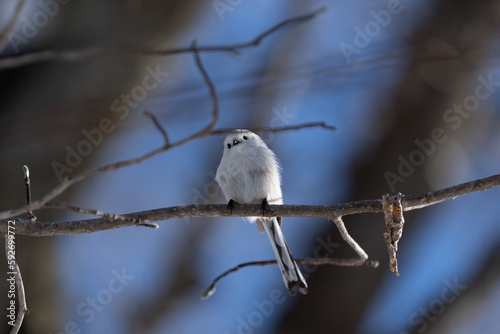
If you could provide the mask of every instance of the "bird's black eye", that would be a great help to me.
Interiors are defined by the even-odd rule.
[[[244,140],[247,140],[248,138],[245,134],[243,137]]]
[[[229,143],[227,145],[228,149],[230,149],[232,145]]]

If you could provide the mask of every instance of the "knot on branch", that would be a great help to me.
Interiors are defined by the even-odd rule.
[[[402,235],[404,223],[403,210],[401,202],[403,195],[399,193],[393,196],[385,195],[382,196],[382,204],[386,226],[386,232],[384,233],[384,237],[388,250],[390,261],[390,267],[391,271],[396,273],[399,277],[398,266],[396,255],[398,248],[398,243]]]

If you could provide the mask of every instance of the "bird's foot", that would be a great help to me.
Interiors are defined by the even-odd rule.
[[[235,204],[240,204],[232,199],[230,199],[227,205],[232,215],[232,211],[233,209]]]
[[[267,200],[267,198],[264,198],[261,204],[261,212],[263,216],[267,210],[268,212],[269,210],[269,204]]]

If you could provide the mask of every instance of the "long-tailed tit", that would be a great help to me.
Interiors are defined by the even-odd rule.
[[[235,203],[246,204],[283,204],[280,180],[280,168],[274,154],[259,136],[247,130],[238,129],[228,135],[225,140],[223,156],[216,174],[216,180],[220,186],[225,197],[229,201],[228,205],[231,206]],[[308,294],[307,285],[288,247],[281,229],[281,217],[274,218],[246,217],[250,221],[256,223],[260,232],[266,231],[270,241],[289,293],[293,296],[297,291],[303,294]]]

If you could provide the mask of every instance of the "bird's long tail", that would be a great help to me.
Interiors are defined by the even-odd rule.
[[[264,228],[269,238],[279,266],[281,270],[284,282],[291,296],[294,296],[297,291],[305,295],[308,291],[307,288],[307,284],[300,271],[288,247],[278,221],[279,218],[273,218],[263,223]]]

